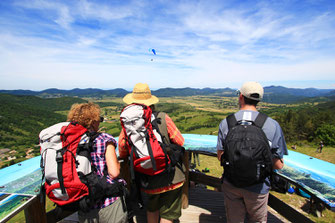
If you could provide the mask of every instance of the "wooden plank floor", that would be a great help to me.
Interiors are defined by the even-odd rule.
[[[223,199],[223,193],[209,190],[202,188],[194,188],[190,189],[189,198],[189,207],[182,210],[182,215],[179,222],[188,223],[192,223],[196,222],[203,223],[226,222],[225,213],[225,209]]]
[[[183,209],[181,218],[179,219],[180,223],[209,223],[226,222],[224,205],[223,198],[223,193],[209,190],[202,188],[192,188],[189,192],[189,206],[187,209]],[[275,223],[290,222],[278,215],[273,209],[269,208],[268,218],[267,222],[271,223]],[[145,209],[141,209],[143,210],[136,209],[135,216],[135,223],[146,223]],[[78,221],[76,214],[75,214],[60,222],[65,223],[73,223]]]
[[[223,199],[223,193],[205,189],[201,188],[194,188],[190,189],[189,198],[189,207],[182,210],[182,215],[180,219],[180,223],[193,223],[197,222],[202,223],[226,222],[224,202]],[[268,215],[268,223],[274,223],[289,222],[284,219],[271,209]]]

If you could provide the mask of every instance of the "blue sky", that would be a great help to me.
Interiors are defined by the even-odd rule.
[[[313,87],[331,89],[335,88],[335,0],[309,0],[301,1],[287,0],[241,1],[221,0],[185,1],[165,0],[142,0],[127,1],[95,0],[0,0],[0,89],[20,89],[43,90],[49,88],[69,89],[76,88],[97,88],[108,89],[119,88],[132,89],[137,82],[148,83],[152,89],[172,87],[222,88],[226,87],[237,88],[245,81],[256,80],[265,86],[274,85],[301,88]],[[156,56],[149,50],[156,49]]]

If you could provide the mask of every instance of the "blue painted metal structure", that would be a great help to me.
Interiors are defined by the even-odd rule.
[[[330,163],[289,150],[289,155],[284,157],[285,164],[289,170],[288,172],[287,169],[280,173],[284,175],[303,186],[314,192],[326,203],[335,209],[335,164]],[[40,156],[33,158],[0,170],[0,192],[27,194],[37,194],[39,187],[41,178],[40,163]],[[189,150],[198,150],[216,153],[217,136],[209,135],[187,134],[183,134],[185,141],[184,147]],[[324,185],[323,187],[328,192],[319,191],[320,185]],[[313,185],[308,185],[308,182],[318,182]],[[304,176],[303,180],[299,180],[301,176]],[[294,170],[294,174],[290,173]]]

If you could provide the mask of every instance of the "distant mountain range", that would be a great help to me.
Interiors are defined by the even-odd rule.
[[[122,97],[131,92],[121,88],[105,90],[94,88],[81,89],[77,88],[70,90],[63,90],[52,88],[41,91],[21,90],[0,90],[1,93],[16,95],[32,95],[47,98],[62,97],[66,96],[73,97],[96,97],[100,98],[105,97]],[[288,88],[280,86],[269,86],[264,88],[265,93],[264,96],[264,101],[274,103],[291,103],[308,98],[319,97],[335,97],[335,89],[326,89],[308,88],[304,89],[292,88]],[[202,95],[207,96],[213,95],[214,96],[219,96],[232,97],[236,96],[236,89],[226,88],[205,88],[201,89],[197,88],[162,88],[157,90],[153,90],[151,94],[161,97],[186,96]]]
[[[110,96],[121,97],[125,95],[130,92],[120,88],[108,90],[105,90],[94,88],[81,89],[77,88],[70,90],[62,90],[54,88],[50,88],[42,91],[20,90],[0,90],[0,93],[3,93],[15,95],[29,95],[43,97],[61,97],[65,96],[76,97],[93,97]]]

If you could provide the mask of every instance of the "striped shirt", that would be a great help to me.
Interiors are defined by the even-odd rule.
[[[107,147],[107,143],[112,143],[116,147],[117,147],[117,143],[115,139],[110,135],[105,133],[101,133],[95,140],[94,143],[94,147],[93,145],[94,152],[91,152],[91,156],[93,164],[96,167],[97,175],[102,176],[103,176],[105,171],[107,171],[107,166],[105,156],[106,149]],[[107,198],[103,201],[97,203],[94,208],[99,209],[106,207],[110,205],[115,202],[118,198],[119,197],[110,197],[108,198]],[[107,174],[107,182],[111,184],[113,184],[114,180]],[[123,182],[121,179],[118,181]]]

